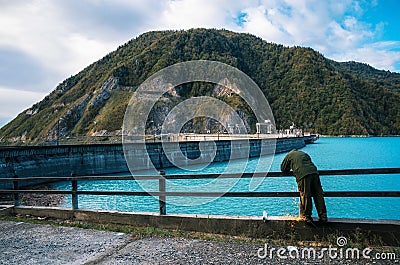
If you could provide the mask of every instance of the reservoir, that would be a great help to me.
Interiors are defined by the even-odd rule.
[[[309,154],[319,169],[346,169],[369,168],[400,167],[400,137],[369,137],[367,138],[320,138],[315,144],[311,144],[301,149]],[[195,197],[167,197],[167,213],[204,214],[211,214],[237,216],[261,216],[264,210],[271,216],[297,216],[299,198],[210,198],[206,199]],[[400,220],[400,198],[326,198],[328,217],[335,218],[359,218]],[[185,180],[167,180],[167,191],[227,191],[226,186],[231,191],[297,191],[297,186],[294,177],[281,177],[277,178],[265,178],[255,186],[251,184],[251,179],[220,180],[217,185],[213,185],[213,190],[208,190],[209,179]],[[400,174],[395,174],[381,175],[320,176],[324,191],[400,191]],[[199,166],[186,171],[175,168],[169,168],[165,170],[167,175],[180,174],[194,174],[232,172],[244,171],[249,172],[265,172],[271,163],[270,171],[280,171],[279,167],[286,153],[269,156],[247,160],[236,160],[229,162],[213,163],[205,167]],[[97,209],[142,212],[158,212],[158,201],[154,197],[101,196],[79,195],[79,208],[84,209]],[[148,180],[139,182],[131,180],[129,181],[79,181],[79,190],[158,191],[158,181]],[[70,183],[55,183],[53,187],[60,190],[71,189]],[[66,197],[63,207],[71,207],[71,197]],[[140,172],[140,175],[147,174],[154,174],[154,172]],[[313,216],[317,215],[314,208]]]

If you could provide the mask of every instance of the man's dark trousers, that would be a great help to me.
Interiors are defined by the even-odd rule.
[[[301,179],[298,183],[298,189],[300,193],[300,206],[299,204],[300,211],[300,215],[310,219],[312,211],[312,198],[314,198],[314,202],[320,219],[326,219],[327,217],[326,211],[327,212],[323,195],[323,192],[319,176],[318,174],[310,174]]]

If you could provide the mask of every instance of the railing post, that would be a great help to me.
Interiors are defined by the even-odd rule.
[[[161,193],[165,193],[166,189],[166,182],[165,175],[165,171],[161,170],[159,173],[160,176],[159,181],[159,192]],[[159,198],[159,209],[160,215],[166,215],[166,196],[164,195],[160,195]]]
[[[76,177],[75,179],[76,175],[73,171],[71,174],[72,193],[72,210],[77,210],[78,208],[78,198],[77,191],[78,187]]]
[[[13,193],[14,206],[20,206],[20,198],[19,193]],[[13,189],[14,191],[19,190],[18,174],[17,176],[16,174],[12,177],[16,180],[13,181]]]

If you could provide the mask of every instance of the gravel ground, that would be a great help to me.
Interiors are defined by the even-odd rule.
[[[59,227],[47,225],[38,225],[19,222],[10,222],[0,221],[0,264],[21,264],[25,265],[36,264],[84,264],[92,260],[96,260],[104,255],[109,251],[114,251],[114,249],[129,242],[130,237],[126,234],[89,230],[67,227]]]
[[[125,264],[252,264],[400,264],[399,259],[389,261],[363,260],[329,259],[328,254],[322,259],[311,260],[307,259],[279,259],[275,253],[272,259],[268,257],[262,259],[258,257],[257,253],[264,254],[264,248],[260,253],[259,251],[264,245],[252,243],[221,242],[176,238],[144,237],[136,238],[127,234],[67,227],[59,227],[48,225],[31,224],[20,222],[0,221],[0,264]]]

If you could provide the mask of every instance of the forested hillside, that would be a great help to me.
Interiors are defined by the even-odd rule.
[[[273,111],[277,129],[288,128],[293,122],[300,127],[322,134],[335,135],[399,135],[400,128],[400,74],[377,70],[365,64],[353,62],[339,63],[326,58],[318,52],[310,48],[285,46],[267,42],[253,35],[236,33],[224,30],[206,29],[194,29],[185,31],[166,31],[148,32],[130,41],[78,73],[62,82],[45,99],[19,114],[14,120],[0,129],[0,138],[3,142],[10,141],[40,142],[53,139],[59,134],[63,137],[89,135],[119,135],[126,106],[135,89],[148,77],[167,66],[180,62],[199,59],[219,61],[236,67],[251,77],[263,91]],[[194,83],[176,87],[175,93],[167,96],[171,102],[164,107],[159,107],[152,112],[154,123],[149,130],[156,131],[166,113],[162,113],[171,108],[180,101],[193,96],[208,95],[219,97],[237,108],[247,122],[251,131],[255,130],[255,120],[249,110],[237,96],[216,95],[213,87],[208,84]],[[194,123],[185,130],[201,128]]]

